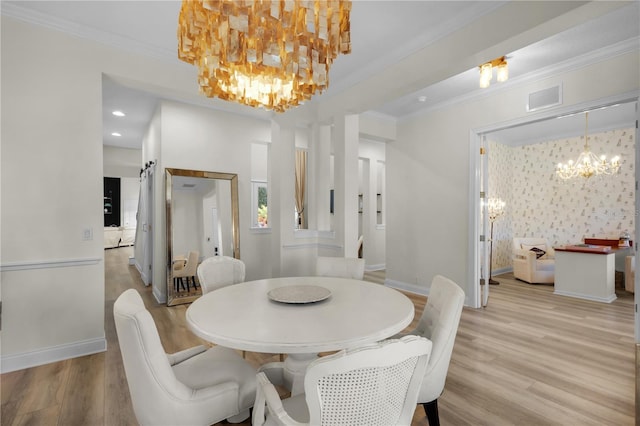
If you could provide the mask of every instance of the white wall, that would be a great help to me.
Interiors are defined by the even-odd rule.
[[[130,149],[104,145],[103,148],[103,170],[104,176],[111,177],[121,177],[138,178],[142,167],[142,151],[139,149]]]
[[[65,44],[69,37],[13,21],[3,16],[1,24],[2,145],[1,182],[2,273],[1,280],[3,305],[1,338],[2,372],[55,360],[104,350],[104,306],[103,219],[101,210],[103,154],[102,149],[101,75],[88,43],[72,40],[72,48]],[[92,239],[82,240],[86,230],[92,234]]]
[[[500,87],[481,98],[410,118],[398,124],[398,140],[387,144],[386,158],[387,174],[387,278],[391,284],[426,293],[435,274],[444,274],[460,284],[468,295],[475,284],[468,275],[468,248],[470,243],[469,216],[470,131],[526,117],[525,102],[527,93],[563,83],[564,107],[638,90],[640,73],[638,51],[613,57],[607,61],[565,72],[557,76],[542,79],[518,86],[508,85]],[[610,75],[610,69],[617,69],[616,78],[601,78]]]

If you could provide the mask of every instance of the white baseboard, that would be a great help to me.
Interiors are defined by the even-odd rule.
[[[494,276],[499,275],[504,273],[513,272],[513,267],[503,267],[505,268],[501,268],[492,270],[492,276]]]
[[[366,265],[365,267],[365,271],[370,272],[374,271],[383,270],[386,268],[386,264],[383,263],[381,264]]]
[[[134,257],[134,264],[136,268],[140,274],[144,285],[146,286],[150,285],[151,281],[151,277],[144,273],[142,269],[144,269],[142,267]]]
[[[166,297],[158,291],[157,292],[157,288],[154,287],[152,291],[152,293],[157,303],[162,304],[166,304],[167,302]]]
[[[606,303],[612,303],[618,297],[614,294],[608,297],[599,297],[590,295],[586,295],[578,293],[564,291],[560,290],[561,291],[555,290],[553,294],[577,298],[594,301]]]
[[[385,286],[386,286],[423,296],[428,297],[431,287],[427,288],[413,284],[387,279],[385,281]],[[465,299],[464,306],[471,306],[470,302],[465,293]]]
[[[424,287],[413,284],[403,282],[389,279],[385,279],[385,286],[391,287],[400,290],[402,290],[416,294],[426,296],[429,294],[429,289]]]
[[[64,360],[93,354],[103,352],[107,350],[107,346],[106,337],[98,338],[45,348],[34,351],[0,357],[0,372],[5,373]]]

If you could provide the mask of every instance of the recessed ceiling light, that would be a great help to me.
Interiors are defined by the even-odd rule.
[[[126,115],[125,113],[119,110],[114,110],[112,113],[114,116],[123,117]]]
[[[421,102],[426,102],[427,98],[426,96],[420,96],[419,98],[418,96],[418,101]]]
[[[121,137],[122,135],[120,133],[116,132],[112,132],[111,135],[117,137]]]

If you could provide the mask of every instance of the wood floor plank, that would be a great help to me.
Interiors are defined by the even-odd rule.
[[[19,416],[10,424],[13,426],[57,426],[60,412],[60,406],[56,405],[41,410],[29,412]]]
[[[105,332],[108,343],[108,349],[105,355],[105,384],[104,413],[105,425],[132,425],[136,423],[135,416],[129,393],[127,380],[122,361],[119,344],[117,338],[113,316],[110,312],[113,312],[113,301],[107,301],[105,311]]]
[[[25,414],[61,405],[62,403],[69,373],[70,361],[67,360],[40,366],[25,370],[20,377],[20,382],[15,384],[12,389],[8,390],[8,400],[18,402],[14,406],[15,411],[12,416],[16,419]]]
[[[104,425],[105,375],[104,363],[105,353],[101,353],[72,359],[69,372],[69,377],[59,419],[59,425]]]

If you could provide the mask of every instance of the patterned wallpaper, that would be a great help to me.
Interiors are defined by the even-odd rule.
[[[596,155],[605,154],[610,158],[618,154],[621,158],[621,168],[618,175],[563,181],[555,176],[555,168],[558,163],[577,158],[584,148],[584,136],[556,140],[513,148],[490,140],[487,147],[489,175],[488,184],[488,198],[502,198],[506,203],[505,214],[494,222],[492,269],[496,271],[511,267],[512,237],[545,237],[551,245],[558,245],[582,242],[584,237],[607,238],[617,239],[621,232],[628,231],[634,241],[635,216],[634,184],[635,180],[635,131],[631,128],[609,131],[589,135],[590,148]]]

